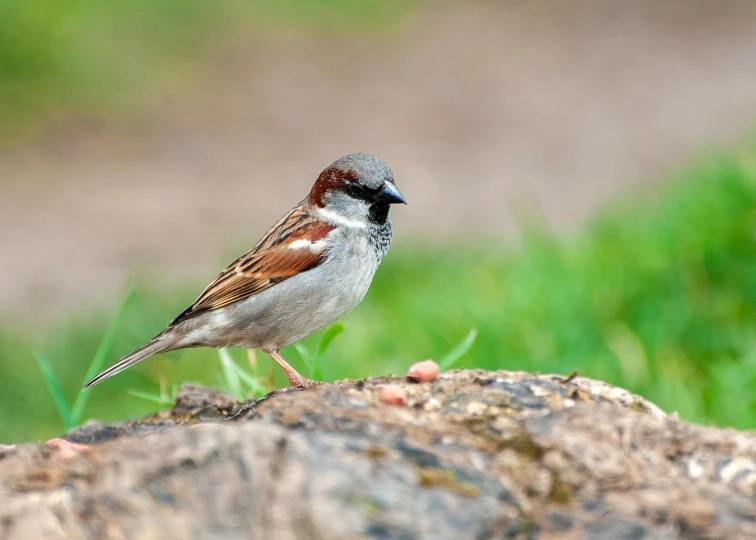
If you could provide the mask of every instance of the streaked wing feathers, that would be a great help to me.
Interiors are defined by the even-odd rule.
[[[325,238],[335,227],[326,223],[314,220],[303,206],[299,205],[293,209],[270,229],[254,248],[226,268],[200,295],[191,306],[172,321],[171,326],[205,312],[217,309],[254,295],[301,272],[306,271],[322,263],[325,253]]]

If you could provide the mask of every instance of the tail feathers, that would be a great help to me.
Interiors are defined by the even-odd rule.
[[[122,358],[114,364],[100,373],[84,385],[82,389],[83,391],[103,381],[108,378],[121,372],[135,364],[155,354],[175,349],[176,342],[175,339],[165,334],[160,334],[128,355]]]

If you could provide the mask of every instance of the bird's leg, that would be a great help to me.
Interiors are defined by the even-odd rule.
[[[285,373],[292,388],[308,388],[321,385],[324,383],[305,378],[300,374],[279,354],[277,350],[264,350],[264,352],[270,356],[281,368]]]

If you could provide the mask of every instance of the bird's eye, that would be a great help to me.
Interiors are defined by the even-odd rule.
[[[349,184],[348,189],[350,194],[355,197],[360,197],[364,195],[365,194],[365,190],[364,186],[361,185],[356,183],[351,183],[353,184]]]

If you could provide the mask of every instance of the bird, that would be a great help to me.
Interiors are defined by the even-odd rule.
[[[389,248],[392,238],[390,206],[397,203],[408,204],[396,185],[391,168],[380,159],[363,153],[355,153],[341,157],[321,172],[307,196],[272,226],[252,249],[225,268],[204,290],[189,307],[172,320],[162,332],[97,375],[84,385],[85,390],[153,355],[174,350],[198,347],[260,349],[272,358],[285,373],[291,389],[309,388],[323,383],[304,378],[278,353],[282,348],[297,342],[336,321],[359,304],[367,292],[380,263]]]

